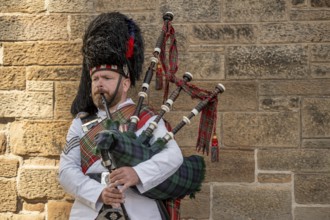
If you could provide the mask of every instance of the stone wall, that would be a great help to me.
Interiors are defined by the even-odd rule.
[[[72,117],[69,112],[71,102],[78,86],[81,69],[81,38],[87,24],[99,13],[116,10],[123,12],[137,20],[143,31],[147,47],[146,54],[150,57],[162,24],[162,12],[171,11],[176,15],[173,22],[177,34],[180,62],[178,76],[189,70],[194,76],[194,84],[210,90],[220,81],[228,90],[219,98],[217,132],[220,139],[220,162],[211,164],[209,156],[205,156],[207,163],[207,176],[201,192],[192,200],[186,197],[182,202],[182,219],[243,220],[253,219],[260,220],[330,220],[330,0],[189,0],[133,0],[129,1],[107,0],[1,0],[0,6],[0,175],[0,219],[31,220],[67,220],[73,198],[64,192],[57,180],[59,157]],[[198,118],[176,137],[185,155],[194,155]],[[182,94],[168,118],[173,124],[189,111],[197,102]],[[149,103],[160,107],[162,91],[152,91]]]

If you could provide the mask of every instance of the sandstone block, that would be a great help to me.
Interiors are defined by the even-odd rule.
[[[257,178],[259,183],[278,183],[276,184],[283,183],[290,183],[292,179],[291,176],[291,174],[287,174],[273,173],[259,173]]]
[[[310,45],[311,55],[311,61],[316,62],[325,62],[330,61],[330,52],[329,54],[330,49],[330,45],[326,44],[315,44],[311,46]]]
[[[157,2],[154,0],[136,0],[127,2],[127,1],[106,0],[98,0],[96,4],[96,8],[97,12],[106,12],[116,10],[124,11],[131,10],[139,11],[140,10],[153,10],[157,8]]]
[[[44,4],[45,6],[45,4],[43,0],[36,0],[32,1],[26,0],[4,0],[6,1],[2,1],[2,3],[0,6],[0,12],[3,13],[23,12],[24,13],[36,13],[40,12],[45,11]]]
[[[162,0],[159,4],[161,12],[164,13],[170,11],[174,13],[174,22],[189,22],[187,23],[195,22],[220,22],[220,6],[221,4],[219,0],[206,0],[204,1],[192,0],[188,3],[183,1],[172,1]]]
[[[256,34],[258,32],[256,26],[249,24],[233,24],[229,25],[219,24],[195,24],[190,27],[189,31],[189,35],[190,42],[197,44],[204,43],[213,43],[230,44],[234,44],[241,43],[239,44],[254,43],[258,40]]]
[[[303,100],[302,109],[302,125],[303,137],[329,137],[330,135],[330,99],[328,98],[306,98]]]
[[[300,107],[300,99],[301,98],[292,96],[286,97],[269,97],[261,96],[259,99],[259,109],[266,111],[295,111],[295,112],[299,111]]]
[[[261,43],[294,43],[313,42],[311,43],[320,42],[329,42],[330,38],[328,34],[330,30],[330,22],[322,22],[314,23],[308,22],[310,23],[304,22],[303,23],[297,22],[294,23],[273,23],[261,24],[260,29],[258,35]]]
[[[0,205],[1,203],[0,210],[2,212],[15,212],[16,210],[17,202],[16,181],[11,179],[0,179]]]
[[[180,65],[180,69],[185,71],[183,72],[178,72],[178,74],[182,75],[186,72],[190,72],[193,76],[193,81],[202,79],[207,80],[215,80],[217,81],[225,79],[224,68],[224,63],[225,57],[219,52],[194,52],[189,54],[181,60]],[[179,75],[176,76],[179,77]]]
[[[291,2],[293,7],[302,6],[306,6],[306,0],[292,0]]]
[[[0,92],[0,107],[1,105],[0,114],[4,117],[8,117],[31,118],[51,118],[53,115],[53,96],[52,92],[10,92],[12,93],[4,92]]]
[[[0,156],[0,165],[1,163],[0,176],[3,177],[15,177],[17,174],[18,167],[19,165],[19,161],[17,159],[13,159],[7,158],[2,156],[1,158]]]
[[[277,45],[275,46],[236,46],[228,48],[226,64],[226,76],[230,79],[298,79],[305,78],[308,74],[308,56],[307,52],[308,48],[300,45]]]
[[[35,64],[44,65],[61,65],[80,64],[82,59],[81,52],[81,44],[78,42],[49,42],[31,43],[27,43],[24,42],[20,43],[3,43],[4,51],[4,65],[37,65]]]
[[[329,204],[330,202],[330,179],[329,170],[327,173],[301,174],[296,174],[294,177],[294,191],[295,199],[296,203],[301,204]]]
[[[213,186],[213,207],[212,209],[213,219],[231,220],[234,219],[248,219],[287,220],[291,220],[292,218],[291,212],[292,202],[290,186],[282,184],[276,184],[276,187],[272,184],[252,185],[242,184],[239,185],[229,184]]]
[[[259,22],[286,21],[286,13],[288,9],[287,4],[285,0],[275,1],[277,2],[264,0],[236,1],[230,1],[226,0],[228,1],[224,1],[224,22]]]
[[[326,95],[330,95],[330,80],[325,79],[321,80],[322,79],[318,80],[301,80],[283,81],[276,81],[260,82],[259,87],[259,95],[264,96],[277,96],[286,95],[284,96],[293,95],[300,95],[304,96],[317,95],[325,96]]]
[[[328,139],[304,139],[302,142],[302,147],[307,148],[330,148],[330,140]]]
[[[237,147],[239,146],[244,147],[298,147],[299,143],[300,131],[298,124],[299,124],[299,113],[283,112],[285,113],[223,113],[223,130],[225,131],[223,137],[223,142],[226,147]]]
[[[0,67],[0,79],[1,77],[0,85],[0,89],[3,90],[24,90],[25,88],[26,81],[25,78],[25,68],[19,67]]]
[[[330,11],[328,10],[309,10],[303,9],[305,10],[291,10],[290,13],[290,20],[295,21],[323,21],[330,20]]]
[[[330,219],[330,207],[296,207],[294,211],[294,219],[297,220],[308,220],[312,219],[325,220]]]
[[[260,150],[258,153],[258,166],[260,170],[276,170],[287,171],[310,172],[330,172],[330,153],[329,149],[273,149],[271,150]]]
[[[65,121],[19,121],[12,123],[10,129],[10,145],[12,148],[12,152],[18,155],[27,155],[50,156],[58,156],[60,153],[62,148],[65,144],[65,139],[70,123],[71,122]]]
[[[43,203],[32,203],[24,202],[23,205],[23,210],[25,211],[29,211],[44,212],[45,208],[45,204]]]
[[[185,197],[181,202],[180,218],[183,219],[209,219],[210,214],[209,209],[210,211],[210,186],[208,185],[203,185],[201,191],[197,193],[196,192],[195,198],[191,198]]]
[[[64,201],[48,201],[48,206],[47,219],[57,220],[68,219],[69,219],[70,211],[71,211],[72,203]]]
[[[94,1],[84,0],[83,1],[79,0],[62,1],[54,0],[49,0],[48,2],[48,6],[47,8],[49,12],[53,13],[60,12],[60,13],[67,12],[75,13],[80,12],[78,13],[85,12],[90,12],[90,13],[95,11],[95,8]]]
[[[55,67],[35,66],[29,66],[31,67],[27,67],[27,80],[44,81],[78,81],[80,78],[81,73],[82,69],[80,66],[72,66],[74,67],[68,66]]]
[[[26,199],[39,199],[43,198],[50,199],[58,199],[62,198],[65,194],[58,182],[57,175],[58,177],[57,168],[52,169],[48,169],[26,168],[21,169],[20,177],[18,183],[18,195]]]
[[[326,8],[330,7],[330,2],[327,0],[311,0],[311,6],[317,8],[322,7]]]
[[[21,214],[2,213],[0,213],[0,219],[3,220],[43,220],[45,219],[43,214],[31,214],[27,213]]]
[[[94,15],[87,15],[83,14],[85,15],[71,15],[70,24],[70,39],[72,40],[79,39],[83,39],[84,34],[89,24],[96,16]]]
[[[7,136],[4,134],[6,133],[0,132],[0,155],[1,155],[5,154],[6,150],[7,142]]]
[[[313,78],[330,78],[330,65],[326,64],[312,64],[311,67],[311,74]]]
[[[255,167],[254,152],[252,151],[230,150],[224,149],[220,147],[219,156],[219,162],[215,163],[210,162],[210,156],[206,160],[206,175],[205,182],[254,182],[255,176]]]
[[[53,92],[54,88],[54,83],[51,81],[27,81],[27,91],[44,91]]]
[[[77,81],[73,81],[75,82],[56,82],[55,85],[55,118],[58,119],[72,119],[72,115],[70,113],[71,105],[77,93],[79,82]]]
[[[68,19],[66,15],[50,15],[44,16],[38,15],[28,16],[2,16],[0,19],[0,28],[3,30],[0,34],[0,40],[5,41],[11,41],[16,40],[16,41],[39,40],[67,40],[68,36],[67,27]],[[53,25],[50,29],[49,24]]]

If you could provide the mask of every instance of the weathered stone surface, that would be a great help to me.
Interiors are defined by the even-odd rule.
[[[326,22],[310,23],[305,22],[303,23],[273,23],[261,24],[258,34],[259,39],[261,43],[293,43],[314,42],[312,43],[319,42],[330,42],[330,23]]]
[[[330,11],[328,10],[308,10],[304,9],[306,10],[291,10],[290,13],[290,20],[295,21],[315,21],[326,20],[330,20]]]
[[[85,15],[71,15],[70,24],[70,39],[72,40],[79,39],[83,39],[84,34],[89,24],[96,16],[94,15],[87,15],[83,14]]]
[[[3,46],[4,45],[0,44],[0,65],[3,65]]]
[[[307,148],[330,148],[330,140],[328,139],[304,139],[302,142],[302,147]]]
[[[237,219],[248,219],[287,220],[292,220],[291,211],[291,200],[292,202],[290,186],[285,184],[270,185],[266,184],[258,185],[250,184],[252,185],[242,184],[224,184],[224,185],[213,186],[213,202],[212,215],[213,219],[230,220]]]
[[[220,148],[219,155],[219,162],[213,163],[210,162],[210,158],[206,159],[206,175],[205,182],[250,182],[248,183],[254,182],[255,178],[255,168],[254,151],[229,150]]]
[[[239,43],[243,44],[250,43],[255,43],[257,39],[256,33],[258,33],[256,26],[249,24],[234,24],[230,25],[218,24],[193,24],[189,30],[189,34],[190,42],[195,43],[217,43],[224,44]]]
[[[170,11],[174,13],[174,18],[175,22],[189,22],[187,23],[196,22],[220,22],[220,1],[216,0],[207,0],[201,1],[197,0],[193,0],[186,2],[183,0],[175,0],[177,1],[169,0],[161,0],[159,6],[162,14],[166,12]]]
[[[25,78],[25,68],[19,67],[0,67],[0,79],[1,77],[0,86],[0,90],[24,90],[26,81]]]
[[[26,211],[30,211],[43,212],[45,209],[45,204],[43,203],[32,203],[24,202],[23,205],[23,210]]]
[[[193,76],[193,81],[203,79],[212,80],[216,80],[218,81],[225,78],[224,69],[224,56],[220,54],[222,53],[216,52],[196,52],[192,53],[188,53],[188,55],[182,59],[181,60],[180,65],[180,69],[185,71],[184,72],[181,71],[177,73],[182,75],[186,72],[190,72]],[[179,77],[178,74],[177,77]],[[180,79],[182,79],[181,76]],[[203,62],[198,62],[201,61]]]
[[[61,12],[59,13],[68,12],[74,13],[81,12],[94,12],[95,10],[94,6],[95,8],[94,2],[96,1],[82,0],[72,0],[66,1],[68,0],[62,1],[54,0],[50,0],[48,1],[47,10],[50,12]]]
[[[294,177],[294,191],[295,199],[296,203],[301,204],[329,204],[330,202],[330,179],[329,170],[327,173],[301,174],[296,174]]]
[[[273,173],[258,173],[257,180],[258,178],[258,182],[263,183],[290,183],[292,181],[291,174],[287,174]]]
[[[1,168],[0,171],[0,177],[14,177],[18,174],[17,173],[19,162],[17,159],[9,158],[8,158],[1,156],[0,159]]]
[[[311,76],[314,78],[330,78],[330,65],[328,64],[312,64],[311,67]]]
[[[58,177],[57,168],[52,169],[40,168],[39,169],[35,168],[22,168],[20,174],[18,182],[18,192],[19,196],[28,199],[39,199],[43,198],[50,199],[58,199],[62,198],[65,194],[58,181]]]
[[[69,218],[70,212],[72,205],[73,204],[65,201],[49,201],[48,204],[48,208],[47,219],[58,220],[70,219]]]
[[[308,0],[293,0],[291,1],[292,5],[292,6],[296,7],[297,6],[306,6],[306,1]]]
[[[223,142],[226,147],[298,147],[300,134],[299,123],[299,113],[283,112],[285,113],[223,113],[223,123],[222,121],[224,131]]]
[[[1,204],[0,208],[0,212],[14,212],[16,211],[17,201],[16,183],[15,180],[9,179],[0,179],[0,204]]]
[[[259,99],[259,109],[266,111],[295,111],[295,112],[299,111],[300,107],[300,101],[301,101],[299,97],[293,97],[295,96],[289,97],[269,97],[261,96]]]
[[[4,134],[6,133],[0,132],[0,155],[2,155],[6,152],[7,140],[7,136]]]
[[[35,118],[51,118],[53,115],[53,96],[52,92],[14,92],[10,93],[6,92],[0,92],[0,115],[3,117],[12,117]]]
[[[42,0],[32,0],[34,1],[26,0],[2,0],[1,3],[0,8],[0,12],[3,13],[21,12],[32,13],[37,13],[45,11],[45,2]]]
[[[43,214],[32,214],[28,213],[20,214],[1,213],[0,214],[0,219],[3,220],[43,220],[45,219]]]
[[[38,166],[38,167],[42,166],[46,167],[47,166],[57,166],[58,168],[59,164],[59,159],[50,159],[42,157],[32,157],[28,159],[25,159],[24,162],[23,166],[34,166],[34,167]]]
[[[83,69],[79,66],[73,66],[75,67],[68,66],[52,67],[30,66],[32,67],[27,67],[27,80],[46,81],[79,81],[82,70]]]
[[[311,0],[311,6],[314,7],[318,8],[319,7],[326,7],[324,8],[330,7],[330,3],[329,0]]]
[[[44,91],[53,92],[54,90],[54,83],[51,81],[27,81],[26,85],[27,87],[27,91]]]
[[[3,43],[4,51],[4,65],[33,65],[37,64],[44,65],[61,65],[76,64],[80,64],[82,59],[81,52],[81,43],[77,42],[42,42],[38,43]]]
[[[261,170],[277,170],[286,171],[309,172],[330,172],[330,149],[277,149],[271,150],[258,150],[258,168]]]
[[[33,16],[15,16],[0,16],[0,29],[2,30],[0,33],[0,40],[5,41],[14,40],[18,41],[37,40],[68,40],[67,24],[68,20],[67,15],[61,15]],[[49,24],[53,24],[50,29]]]
[[[330,45],[328,44],[315,44],[311,46],[310,47],[311,57],[311,61],[316,62],[323,62],[330,61]]]
[[[139,10],[151,10],[156,9],[157,3],[155,0],[141,0],[127,1],[107,0],[98,0],[96,4],[96,8],[97,12],[105,12],[117,10],[123,11],[132,10],[138,11]]]
[[[296,79],[305,78],[308,73],[308,60],[307,47],[296,45],[295,46],[289,45],[279,45],[275,46],[236,46],[228,48],[226,63],[226,76],[230,79]]]
[[[185,197],[181,202],[180,219],[209,219],[210,213],[210,186],[208,185],[203,185],[201,191],[197,193],[196,192],[195,198],[190,199],[189,197]]]
[[[55,118],[58,119],[72,119],[72,115],[70,113],[71,106],[72,102],[76,95],[78,88],[79,82],[56,82],[55,85]]]
[[[260,0],[239,1],[231,0],[225,0],[223,4],[224,4],[224,22],[254,22],[267,21],[269,22],[274,21],[278,22],[279,21],[285,21],[286,19],[287,4],[285,0],[274,1]]]
[[[272,96],[276,95],[279,96],[283,95],[286,96],[291,95],[289,96],[296,95],[308,96],[313,95],[330,95],[330,80],[324,79],[322,80],[304,80],[280,81],[276,81],[260,82],[259,87],[259,95],[264,96]]]
[[[70,122],[66,121],[19,121],[11,124],[10,130],[10,145],[12,149],[12,152],[18,155],[27,155],[50,156],[57,156],[60,154],[61,150],[65,143],[65,138]]]
[[[302,107],[302,131],[303,137],[329,137],[330,135],[330,99],[328,98],[306,98],[303,100]]]
[[[322,220],[326,220],[330,219],[330,207],[296,207],[294,211],[294,219],[297,220],[309,220],[313,219]]]

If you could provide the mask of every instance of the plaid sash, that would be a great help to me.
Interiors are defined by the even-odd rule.
[[[90,166],[95,162],[100,159],[99,155],[95,154],[94,149],[96,145],[95,140],[95,136],[100,132],[106,129],[106,119],[105,119],[91,129],[85,136],[81,138],[80,142],[81,154],[81,162],[82,172],[85,174]],[[132,105],[128,105],[113,113],[112,114],[112,118],[120,123],[120,130],[125,131],[130,118],[134,113],[136,107],[133,103]],[[138,129],[143,126],[146,121],[152,116],[154,115],[153,111],[146,107],[141,110],[140,116],[140,120],[137,126]]]

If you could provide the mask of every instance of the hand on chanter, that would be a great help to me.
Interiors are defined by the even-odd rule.
[[[110,177],[110,183],[113,183],[117,185],[122,185],[122,187],[120,189],[121,192],[123,192],[129,187],[137,185],[140,181],[139,177],[136,172],[132,167],[121,167],[111,172]]]
[[[109,184],[108,186],[104,188],[100,196],[100,198],[101,202],[105,204],[110,205],[115,208],[119,208],[120,207],[120,203],[124,203],[124,193],[120,191],[117,187],[117,184]]]

